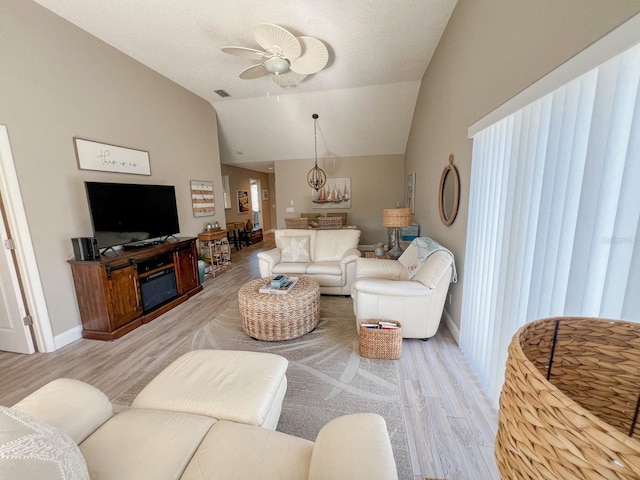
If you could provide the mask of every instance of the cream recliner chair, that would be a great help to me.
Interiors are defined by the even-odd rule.
[[[450,283],[457,281],[453,254],[436,242],[426,237],[420,237],[413,240],[398,260],[367,258],[357,258],[356,263],[356,276],[351,292],[357,327],[360,321],[374,319],[393,320],[401,322],[403,338],[418,338],[426,340],[434,335],[438,329]]]

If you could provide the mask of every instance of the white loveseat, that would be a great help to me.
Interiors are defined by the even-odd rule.
[[[362,255],[357,247],[359,242],[361,232],[356,229],[322,230],[287,229],[275,231],[275,249],[258,253],[260,275],[264,278],[279,274],[292,275],[307,275],[319,282],[321,294],[338,295],[350,295],[353,281],[355,277],[355,260]]]
[[[434,336],[439,326],[450,282],[457,281],[453,253],[427,237],[415,238],[400,257],[396,260],[365,258],[358,259],[356,265],[356,277],[352,289],[353,304],[357,327],[360,321],[373,319],[394,320],[401,322],[403,338],[414,338],[427,339]]]
[[[158,408],[139,408],[134,400],[133,407],[114,414],[112,405],[103,393],[88,384],[73,379],[56,379],[16,404],[13,408],[0,407],[0,478],[7,480],[39,479],[161,480],[262,479],[397,479],[397,472],[385,423],[381,416],[373,414],[348,415],[332,420],[322,428],[314,442],[255,425],[220,419],[208,415]],[[207,408],[206,399],[188,391],[179,407]],[[222,399],[211,398],[218,408],[226,404],[233,415],[234,403],[243,403],[244,399],[221,395]],[[168,378],[163,378],[149,393],[143,403],[158,393]],[[170,404],[179,396],[181,387],[166,390]],[[254,393],[252,382],[257,378],[246,378],[244,390],[248,396]],[[232,375],[225,378],[219,385],[237,381]],[[162,404],[163,398],[156,398],[156,407]],[[276,378],[272,394],[281,380]]]

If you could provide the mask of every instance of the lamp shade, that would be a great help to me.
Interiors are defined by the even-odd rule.
[[[390,209],[383,209],[383,226],[388,227],[401,227],[410,226],[412,221],[412,212],[411,208],[392,208]]]

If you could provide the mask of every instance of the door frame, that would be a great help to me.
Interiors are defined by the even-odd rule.
[[[251,186],[255,183],[257,192],[256,194],[258,207],[259,208],[258,213],[259,225],[264,231],[263,220],[263,212],[262,201],[263,203],[262,196],[261,187],[262,187],[260,179],[250,177],[249,181],[250,183],[250,190],[253,200],[253,192]],[[251,214],[253,215],[253,208]]]
[[[15,249],[16,266],[22,282],[27,309],[33,319],[33,331],[36,343],[36,347],[39,352],[52,352],[56,350],[55,343],[42,285],[23,202],[11,148],[7,127],[0,123],[0,191],[4,204],[7,224],[11,233]]]

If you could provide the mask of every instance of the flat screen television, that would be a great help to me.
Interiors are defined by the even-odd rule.
[[[94,236],[97,240],[99,249],[122,244],[137,243],[168,236],[179,232],[179,226],[175,190],[174,186],[162,185],[110,183],[94,182],[84,182],[87,195]]]

